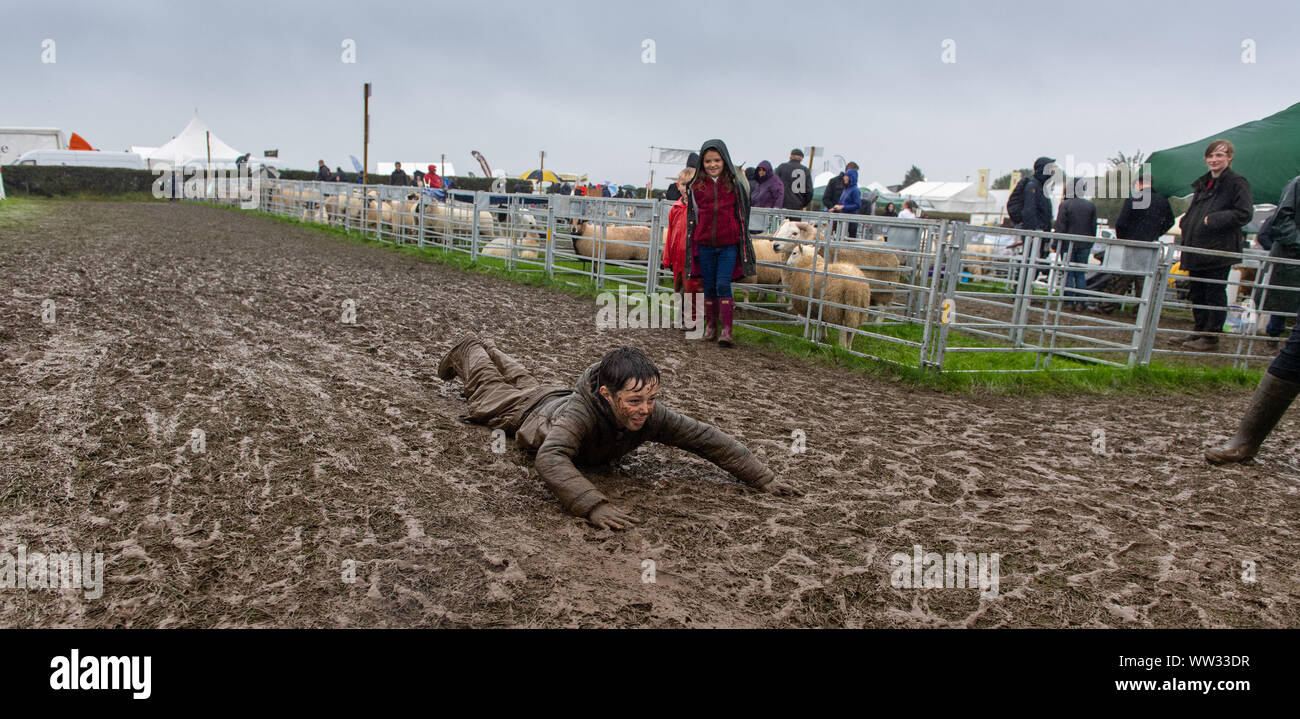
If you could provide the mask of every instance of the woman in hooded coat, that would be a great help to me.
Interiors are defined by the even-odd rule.
[[[734,305],[731,282],[755,272],[754,248],[747,231],[750,214],[749,187],[732,162],[725,143],[718,138],[705,141],[700,150],[700,170],[687,188],[687,227],[686,276],[701,278],[705,297],[705,340],[717,340],[721,346],[731,346]]]
[[[764,160],[757,166],[756,177],[757,181],[753,196],[752,207],[782,207],[784,200],[784,186],[779,177],[773,171],[769,161]]]

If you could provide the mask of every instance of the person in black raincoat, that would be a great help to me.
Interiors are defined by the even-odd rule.
[[[684,274],[689,277],[701,277],[705,298],[705,340],[717,340],[721,346],[731,346],[734,303],[730,282],[755,273],[756,263],[753,244],[747,231],[750,217],[750,191],[743,174],[732,163],[726,144],[718,138],[705,141],[699,152],[701,167],[687,189],[687,230]]]
[[[1206,150],[1205,157],[1209,171],[1192,183],[1195,194],[1180,224],[1183,247],[1239,254],[1243,250],[1244,236],[1242,228],[1253,217],[1253,203],[1249,183],[1246,178],[1230,170],[1234,149],[1231,142],[1220,139],[1210,143]],[[1190,276],[1189,302],[1203,307],[1193,307],[1196,334],[1181,344],[1182,348],[1199,351],[1215,351],[1226,319],[1227,298],[1226,283],[1230,270],[1241,258],[1182,251],[1179,264]]]

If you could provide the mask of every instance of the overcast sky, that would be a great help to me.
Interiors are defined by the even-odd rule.
[[[645,184],[649,146],[696,148],[707,138],[723,137],[737,162],[783,161],[790,147],[815,144],[862,165],[864,182],[898,183],[913,162],[932,180],[962,180],[987,167],[997,176],[1045,155],[1100,163],[1117,151],[1164,149],[1279,111],[1300,100],[1299,6],[1293,1],[1145,2],[863,2],[671,1],[413,2],[124,2],[11,3],[5,10],[0,126],[50,126],[79,133],[101,150],[161,145],[183,129],[195,111],[223,141],[245,152],[276,148],[292,168],[314,168],[317,157],[350,170],[349,153],[361,157],[361,83],[372,81],[370,162],[433,158],[444,152],[460,173],[479,171],[469,152],[477,149],[496,167],[517,174],[536,167],[538,150],[547,151],[546,167],[621,183]],[[354,40],[356,63],[343,63],[344,39]],[[55,63],[42,63],[44,40],[54,40]],[[657,166],[657,187],[679,168]],[[1243,62],[1243,42],[1253,41],[1254,63]],[[645,62],[644,40],[654,41],[654,63]]]

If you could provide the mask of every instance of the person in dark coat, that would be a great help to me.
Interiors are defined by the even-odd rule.
[[[882,212],[882,216],[889,217],[898,217],[898,211],[894,202],[888,202]]]
[[[402,170],[401,163],[397,162],[394,170],[390,176],[390,184],[392,185],[405,186],[410,184],[408,175]]]
[[[823,193],[821,201],[823,211],[828,211],[838,203],[844,187],[843,173],[840,173],[830,179]],[[856,162],[848,162],[845,169],[850,169],[857,170],[859,168]]]
[[[1079,235],[1092,238],[1096,236],[1097,226],[1097,209],[1092,201],[1078,194],[1078,185],[1076,180],[1075,190],[1067,194],[1060,203],[1054,229],[1056,233]],[[1060,250],[1068,259],[1071,264],[1088,264],[1093,241],[1072,240],[1064,243]],[[1086,270],[1071,270],[1066,271],[1065,296],[1070,297],[1083,297],[1079,290],[1086,289]],[[1084,304],[1083,299],[1064,302],[1066,307],[1078,308]]]
[[[1277,338],[1284,332],[1287,319],[1294,319],[1300,306],[1300,291],[1280,289],[1276,287],[1300,287],[1300,265],[1289,265],[1278,263],[1266,263],[1264,267],[1271,267],[1271,274],[1260,274],[1262,284],[1265,279],[1272,288],[1259,290],[1263,295],[1259,311],[1272,313],[1265,331],[1270,337]],[[1289,182],[1284,189],[1277,209],[1266,223],[1270,254],[1270,258],[1300,260],[1300,229],[1297,225],[1297,216],[1300,212],[1300,175]],[[1276,349],[1276,340],[1270,340],[1270,347]]]
[[[720,345],[730,347],[733,341],[731,329],[734,307],[731,282],[756,273],[756,262],[753,244],[747,231],[751,214],[749,188],[743,181],[743,175],[731,161],[726,145],[719,138],[705,141],[700,151],[701,168],[687,187],[687,223],[685,271],[687,277],[702,277],[706,326],[702,339],[717,340]]]
[[[1210,143],[1206,150],[1205,157],[1209,171],[1191,184],[1195,193],[1181,224],[1183,247],[1237,253],[1242,251],[1244,239],[1242,228],[1253,217],[1253,202],[1248,180],[1230,169],[1234,150],[1231,141],[1220,139]],[[1196,334],[1181,344],[1184,349],[1199,351],[1216,351],[1218,346],[1218,333],[1222,331],[1226,315],[1227,300],[1226,283],[1232,265],[1239,261],[1240,257],[1223,257],[1183,251],[1180,258],[1180,265],[1190,276],[1189,300],[1193,306]]]
[[[1126,198],[1115,225],[1116,238],[1121,239],[1156,243],[1173,225],[1175,220],[1167,198],[1153,190],[1151,176],[1138,176],[1135,185],[1135,193]],[[1114,274],[1105,290],[1108,294],[1127,295],[1143,278],[1138,275]],[[1113,314],[1119,302],[1108,302],[1102,305],[1099,311]],[[1145,200],[1135,204],[1135,195]],[[1135,207],[1139,203],[1144,207]]]
[[[783,186],[783,195],[782,208],[789,210],[806,210],[811,202],[813,195],[812,180],[808,168],[802,165],[803,153],[801,149],[795,148],[790,151],[789,160],[777,167],[775,171]]]
[[[857,184],[858,174],[857,169],[846,169],[841,176],[841,182],[843,186],[838,203],[831,207],[827,212],[847,214],[862,214],[862,201],[861,192]],[[846,236],[856,238],[857,234],[857,223],[848,223]]]
[[[493,342],[468,333],[441,361],[436,372],[444,382],[461,377],[468,406],[468,420],[513,434],[517,445],[526,452],[535,452],[534,469],[567,511],[602,529],[627,529],[639,521],[610,502],[578,469],[608,465],[646,442],[657,442],[687,450],[717,465],[751,488],[779,495],[798,495],[799,490],[776,474],[738,441],[713,426],[673,411],[657,400],[661,380],[659,370],[640,350],[628,347],[613,350],[584,370],[573,388],[543,384],[517,360],[496,348]]]
[[[1055,167],[1055,159],[1043,156],[1035,160],[1033,174],[1024,180],[1023,203],[1020,222],[1016,228],[1043,231],[1050,231],[1052,227],[1051,202],[1048,193],[1048,185]],[[1035,270],[1035,280],[1049,271],[1043,265],[1051,250],[1050,242],[1043,240],[1039,242],[1038,263],[1039,267]],[[1012,244],[1013,247],[1023,245],[1027,253],[1030,245],[1027,237]]]
[[[331,172],[323,160],[318,160],[318,164],[317,181],[330,182],[334,181]]]
[[[345,176],[342,170],[341,166],[337,166],[334,175],[334,182],[345,182]]]
[[[1048,193],[1048,182],[1051,178],[1052,171],[1055,160],[1046,156],[1037,158],[1034,164],[1034,174],[1028,179],[1024,189],[1024,204],[1020,229],[1047,231],[1052,230],[1051,202]]]
[[[760,162],[755,171],[755,181],[751,206],[772,208],[783,207],[784,197],[784,187],[779,176],[775,174],[769,161],[765,160]]]

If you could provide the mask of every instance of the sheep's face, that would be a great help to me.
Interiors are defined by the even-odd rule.
[[[813,255],[815,248],[811,245],[789,243],[794,245],[787,261],[787,265],[796,266],[803,260]]]
[[[786,220],[782,223],[774,235],[773,248],[778,254],[790,251],[792,243],[781,242],[784,238],[809,243],[816,241],[816,229],[811,223]]]

